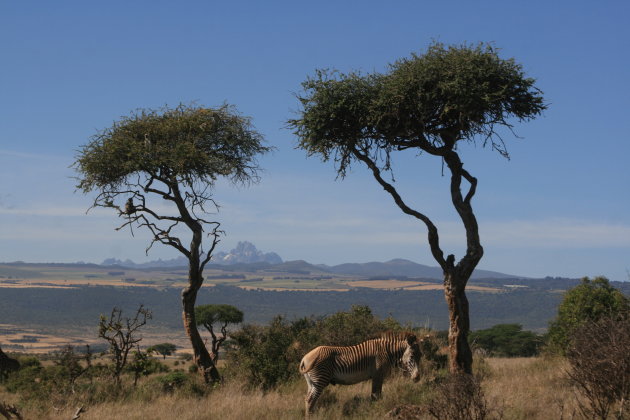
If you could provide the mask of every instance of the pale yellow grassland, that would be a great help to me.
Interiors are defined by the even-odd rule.
[[[279,420],[303,418],[306,384],[302,379],[282,386],[270,392],[254,391],[237,382],[228,382],[210,393],[207,397],[199,398],[177,395],[162,395],[156,398],[117,403],[110,402],[89,407],[80,420],[99,419],[179,419],[183,420],[216,419],[224,420],[259,419]],[[494,415],[501,412],[503,420],[547,420],[570,419],[575,412],[575,401],[570,388],[564,377],[564,363],[556,359],[537,358],[525,359],[491,359],[478,363],[478,369],[485,372],[484,391]],[[321,397],[315,415],[310,417],[315,420],[356,419],[383,419],[389,411],[400,405],[419,404],[428,399],[432,385],[425,383],[414,384],[407,378],[396,376],[386,382],[383,389],[383,398],[375,403],[370,400],[370,382],[350,386],[329,386]],[[28,418],[58,420],[71,418],[77,407],[73,406],[59,410],[51,409],[43,414],[34,409],[23,408],[23,414]],[[0,401],[17,403],[17,396],[0,391]]]
[[[567,379],[565,373],[567,366],[565,361],[559,358],[537,357],[539,358],[490,358],[486,360],[489,373],[484,382],[484,388],[486,396],[493,406],[504,409],[504,420],[538,420],[567,419],[576,418],[577,412],[577,405],[574,394]]]

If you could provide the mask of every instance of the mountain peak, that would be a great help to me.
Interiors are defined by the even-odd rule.
[[[283,261],[279,255],[273,252],[265,253],[258,250],[254,244],[246,241],[241,241],[236,244],[238,245],[228,253],[222,252],[216,253],[213,258],[213,262],[217,264],[255,263],[262,262],[267,262],[271,264],[281,264]]]
[[[270,264],[281,264],[283,261],[279,255],[273,252],[265,253],[257,249],[255,245],[250,242],[242,241],[237,243],[236,247],[229,252],[218,252],[214,254],[211,262],[215,264],[227,265],[243,263],[253,263],[266,262]],[[109,266],[113,265],[131,268],[147,268],[188,266],[188,261],[185,257],[181,256],[176,258],[168,260],[159,259],[143,263],[136,263],[128,259],[123,261],[115,258],[109,258],[104,260],[100,265]]]

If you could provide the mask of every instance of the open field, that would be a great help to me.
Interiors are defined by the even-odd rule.
[[[101,266],[90,264],[33,264],[14,263],[0,265],[0,288],[67,288],[87,286],[142,287],[184,287],[187,282],[187,273],[185,268],[144,269],[132,269],[113,266]],[[410,278],[404,279],[384,276],[374,279],[363,276],[326,273],[313,269],[288,269],[283,271],[273,267],[248,271],[235,271],[227,267],[219,267],[213,266],[204,272],[207,286],[222,285],[236,286],[245,290],[257,289],[279,291],[291,290],[310,291],[346,291],[355,288],[364,288],[388,290],[442,290],[441,281]],[[471,284],[468,290],[496,293],[505,288]]]
[[[301,380],[289,383],[266,393],[249,389],[237,381],[229,381],[213,391],[208,396],[197,398],[176,392],[172,394],[144,394],[142,398],[86,406],[87,411],[80,419],[172,419],[176,412],[178,419],[189,420],[220,418],[225,420],[258,419],[298,419],[303,417],[303,399],[307,385]],[[541,358],[513,359],[489,358],[477,366],[487,376],[483,383],[483,390],[489,407],[493,415],[501,414],[504,420],[552,420],[573,418],[576,413],[576,400],[564,376],[564,365],[562,360]],[[369,398],[370,387],[368,382],[352,386],[329,386],[320,400],[321,404],[312,419],[382,419],[397,406],[425,404],[433,385],[429,382],[414,384],[405,378],[395,377],[385,383],[382,400],[371,402]],[[79,403],[67,407],[50,408],[42,412],[34,408],[26,408],[22,411],[26,418],[66,419],[71,418]],[[17,402],[17,395],[0,391],[0,401]],[[416,418],[427,419],[431,417],[422,416]],[[145,385],[151,380],[145,378]]]
[[[83,348],[86,344],[97,351],[105,350],[103,340],[98,338],[96,328],[77,328],[63,327],[50,331],[40,328],[31,328],[8,324],[0,324],[0,347],[7,351],[16,351],[29,354],[45,354],[57,351],[66,346],[71,345],[78,348]],[[147,347],[157,343],[169,342],[175,344],[182,350],[177,353],[189,352],[190,342],[183,329],[173,330],[156,329],[149,326],[142,333],[142,346]]]

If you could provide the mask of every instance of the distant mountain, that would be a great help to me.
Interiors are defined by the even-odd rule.
[[[329,268],[325,266],[311,264],[303,260],[297,260],[293,261],[288,261],[283,263],[270,266],[265,271],[281,272],[285,272],[295,274],[318,274],[329,273],[331,272]]]
[[[228,252],[219,252],[214,255],[211,261],[211,266],[230,271],[234,269],[249,271],[256,271],[260,270],[307,274],[311,273],[328,273],[366,277],[398,276],[403,277],[416,277],[432,279],[442,279],[442,269],[438,267],[423,265],[404,259],[395,259],[385,262],[348,263],[332,266],[320,264],[314,265],[302,260],[283,262],[282,258],[275,252],[263,252],[259,250],[249,241],[238,242],[236,247]],[[115,258],[110,258],[103,261],[101,265],[143,269],[154,268],[181,267],[189,265],[185,256],[173,259],[152,261],[138,264],[128,259],[123,261]],[[476,269],[470,279],[515,279],[521,277],[513,275],[492,271]]]
[[[256,248],[252,243],[245,241],[241,242],[238,242],[237,246],[228,253],[223,252],[219,252],[214,255],[212,262],[215,264],[230,264],[243,263],[247,264],[265,262],[272,264],[281,264],[283,261],[281,257],[274,252],[264,253]]]
[[[281,264],[283,261],[281,257],[274,252],[264,253],[256,248],[252,243],[244,241],[245,242],[238,242],[237,246],[229,252],[219,252],[213,255],[211,262],[212,264],[227,265],[263,263],[272,264]],[[188,261],[184,256],[172,259],[166,260],[160,259],[143,263],[136,263],[129,259],[123,260],[113,258],[109,258],[103,261],[100,265],[111,266],[115,265],[123,267],[145,269],[143,268],[155,268],[180,267],[188,265]]]
[[[114,258],[109,258],[104,260],[100,265],[107,266],[116,266],[139,269],[158,268],[181,267],[188,266],[188,259],[182,256],[177,258],[165,260],[160,259],[151,261],[144,263],[136,263],[130,259],[122,260]]]
[[[399,276],[441,279],[443,275],[441,267],[433,267],[420,264],[404,259],[395,259],[385,262],[349,263],[328,267],[328,271],[337,274],[343,274],[369,277],[382,276]],[[472,279],[509,278],[519,278],[517,276],[491,271],[476,269],[471,277]]]

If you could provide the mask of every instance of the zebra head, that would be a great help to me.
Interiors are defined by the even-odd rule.
[[[407,345],[401,359],[401,364],[404,371],[409,374],[414,382],[418,382],[420,378],[420,371],[419,369],[421,354],[419,343],[415,335],[411,334],[406,337],[406,343]]]

